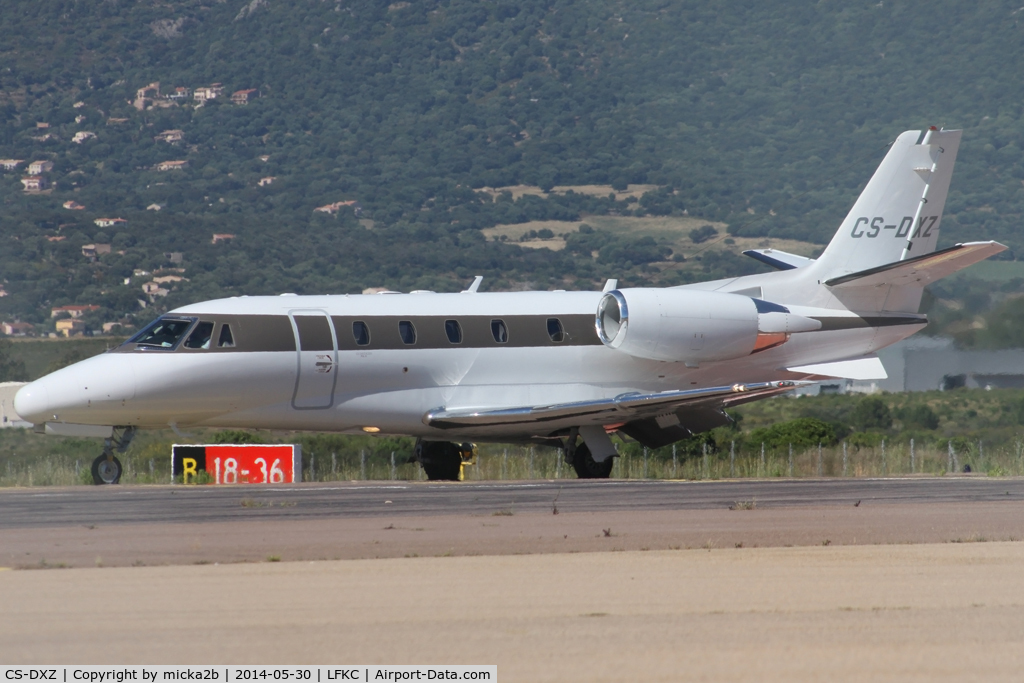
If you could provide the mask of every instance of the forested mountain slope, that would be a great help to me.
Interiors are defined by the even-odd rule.
[[[453,288],[479,272],[497,287],[590,287],[610,276],[627,283],[687,281],[700,274],[673,267],[667,246],[621,236],[556,252],[485,241],[480,228],[537,219],[581,220],[589,214],[688,215],[726,223],[735,235],[826,241],[897,133],[934,124],[966,130],[944,224],[943,241],[994,238],[1024,250],[1019,226],[1024,208],[1023,51],[1020,7],[1010,2],[741,2],[428,0],[387,5],[363,0],[0,1],[0,158],[53,161],[51,190],[29,195],[21,190],[26,167],[0,172],[0,277],[9,296],[0,298],[0,317],[42,321],[53,304],[99,303],[98,320],[137,316],[203,297],[240,293],[353,292],[369,286]],[[520,197],[474,191],[485,187],[642,184],[658,186],[637,201],[575,193]],[[171,294],[140,311],[141,281],[131,273],[168,266],[168,252],[183,252],[186,281],[167,285]],[[175,87],[196,88],[223,83],[224,95],[197,108],[194,98],[164,99]],[[709,276],[756,267],[712,250],[703,271]],[[112,252],[88,261],[80,249],[87,243],[111,243]],[[161,94],[135,108],[137,90],[158,80]],[[260,96],[244,106],[230,103],[232,92],[255,88]],[[333,215],[313,212],[317,207],[350,199],[359,202]],[[127,225],[95,226],[99,217],[124,217]],[[188,161],[181,170],[154,170],[164,161]],[[211,244],[212,233],[234,233],[234,239]],[[180,129],[180,142],[154,139]],[[67,200],[86,206],[82,211],[61,208]]]

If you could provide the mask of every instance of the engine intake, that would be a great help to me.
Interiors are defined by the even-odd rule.
[[[737,294],[677,289],[636,288],[608,291],[600,301],[595,320],[597,334],[605,345],[636,357],[655,360],[684,362],[690,364],[739,358],[783,344],[789,339],[791,333],[816,330],[821,327],[820,321],[793,314],[783,306]]]

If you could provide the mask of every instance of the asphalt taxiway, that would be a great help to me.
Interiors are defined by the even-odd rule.
[[[564,480],[440,483],[416,482],[338,482],[272,486],[119,486],[0,490],[0,530],[71,525],[109,525],[163,523],[203,524],[257,519],[268,521],[447,515],[488,515],[505,509],[519,513],[550,512],[556,507],[563,512],[640,512],[726,509],[738,503],[753,503],[760,509],[889,504],[932,505],[1024,501],[1024,478],[950,477],[918,478],[677,481],[631,480],[594,481]]]

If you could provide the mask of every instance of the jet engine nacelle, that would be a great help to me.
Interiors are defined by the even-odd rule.
[[[634,288],[607,292],[599,303],[596,319],[597,332],[604,345],[636,357],[655,360],[684,362],[688,365],[739,358],[785,343],[793,332],[813,331],[822,327],[819,321],[790,313],[785,307],[743,295],[716,292],[674,289]]]

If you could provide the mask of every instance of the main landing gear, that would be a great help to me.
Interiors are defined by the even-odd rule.
[[[94,484],[100,485],[118,484],[123,471],[122,464],[114,453],[125,453],[135,434],[135,427],[115,428],[110,438],[104,441],[103,453],[93,461],[91,469]]]
[[[608,457],[600,462],[595,461],[588,445],[584,442],[577,443],[578,432],[574,429],[567,440],[564,450],[566,462],[573,467],[579,479],[606,479],[610,477],[614,461],[613,457]]]
[[[429,480],[434,481],[461,481],[463,477],[463,465],[475,464],[476,448],[472,443],[459,444],[448,442],[421,441],[415,448],[414,460],[421,464]]]

